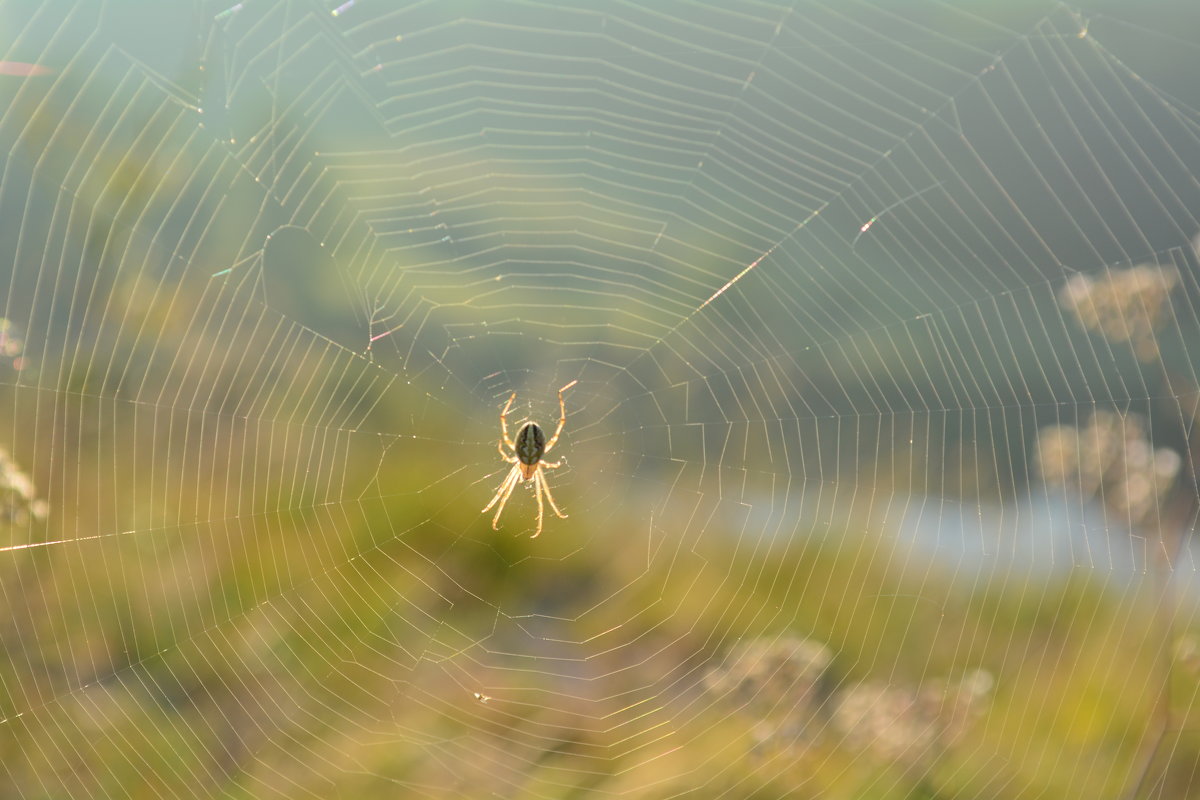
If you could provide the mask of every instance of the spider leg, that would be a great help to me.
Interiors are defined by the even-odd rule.
[[[519,471],[512,478],[508,480],[508,485],[505,491],[504,495],[494,516],[492,524],[493,529],[498,531],[498,522],[501,514],[518,483]]]
[[[505,461],[509,463],[517,463],[518,459],[514,456],[509,455],[503,450],[504,445],[504,441],[498,441],[498,450],[500,454]]]
[[[557,506],[551,494],[544,477],[540,471],[536,475],[536,477],[540,483],[542,490],[545,494],[546,498],[549,502],[556,515],[561,518],[566,518],[569,516],[562,512]]]
[[[561,460],[557,462],[548,462],[544,461],[540,462],[541,466],[547,469],[555,469],[560,467],[563,461]]]
[[[501,499],[509,484],[512,482],[513,476],[518,470],[514,468],[510,470],[506,477],[497,490],[490,501],[481,511],[481,513],[487,511]]]
[[[537,538],[542,531],[544,510],[543,506],[542,491],[544,486],[540,468],[534,473],[534,486],[538,507],[537,527],[535,532],[530,538]]]
[[[480,512],[485,513],[499,502],[499,507],[493,520],[493,528],[496,529],[499,517],[505,506],[516,484],[520,473],[519,468],[515,467],[508,472],[508,474],[487,505]]]
[[[517,478],[513,478],[510,482],[503,498],[498,507],[492,523],[493,530],[498,530],[498,524],[499,518],[503,510],[511,496],[518,482]]]
[[[511,449],[516,450],[515,445],[509,436],[507,428],[506,417],[516,396],[515,390],[508,399],[505,406],[500,415],[503,439],[505,444]]]
[[[575,385],[579,381],[573,380],[558,390],[558,397],[560,405],[560,418],[554,434],[549,440],[544,448],[543,453],[548,453],[557,441],[564,427],[566,418],[565,403],[563,396],[563,392]]]

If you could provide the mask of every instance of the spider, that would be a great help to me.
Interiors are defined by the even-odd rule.
[[[538,506],[537,529],[531,538],[535,538],[541,533],[543,525],[543,493],[557,516],[561,518],[568,517],[556,505],[544,478],[543,469],[556,469],[562,463],[542,461],[543,456],[551,450],[557,441],[564,427],[566,414],[563,393],[576,384],[576,379],[557,390],[560,407],[560,418],[553,436],[547,441],[542,428],[533,421],[525,422],[517,432],[515,444],[509,437],[506,418],[516,395],[515,390],[510,396],[500,415],[502,438],[498,443],[498,450],[505,461],[514,465],[488,504],[483,508],[481,513],[486,512],[499,502],[492,524],[493,529],[498,529],[498,522],[508,500],[518,483],[528,480],[533,480]],[[505,445],[516,455],[508,455],[504,449]]]

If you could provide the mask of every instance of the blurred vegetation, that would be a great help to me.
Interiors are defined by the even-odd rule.
[[[520,526],[529,498],[515,497],[500,532],[479,511],[505,469],[495,458],[496,409],[475,403],[484,390],[445,391],[444,373],[384,369],[365,355],[360,288],[305,229],[275,225],[260,272],[195,251],[170,259],[138,233],[142,210],[204,193],[171,167],[133,148],[94,159],[75,200],[104,219],[85,231],[79,276],[61,266],[62,284],[88,286],[87,314],[39,320],[48,337],[27,354],[28,335],[16,321],[0,320],[0,416],[13,421],[0,463],[0,797],[450,798],[459,797],[1018,798],[1200,796],[1200,632],[1191,598],[1173,580],[1195,503],[1191,366],[1195,317],[1171,318],[1171,297],[1189,290],[1179,268],[1144,264],[1031,288],[1016,311],[911,326],[911,338],[844,323],[861,360],[828,360],[803,374],[813,394],[849,385],[849,405],[804,420],[853,419],[856,437],[831,457],[854,472],[788,462],[736,475],[853,483],[852,511],[786,537],[682,501],[650,525],[633,503],[578,510],[569,477],[556,495],[573,515],[532,541]],[[1134,580],[1096,568],[976,572],[904,547],[879,508],[923,497],[998,504],[1050,489],[1087,498],[1158,555]],[[861,408],[905,409],[912,397],[956,395],[950,371],[895,382],[894,364],[940,364],[939,340],[970,339],[976,326],[1018,330],[1064,314],[1062,339],[1017,343],[997,377],[1020,377],[1051,361],[1046,352],[1110,344],[1106,359],[1078,367],[1081,385],[1135,384],[1133,398],[1062,402],[1053,392],[1017,398],[1027,418],[994,427],[987,405],[967,396],[956,415],[857,415]],[[62,140],[42,167],[57,190],[92,128],[60,124],[79,98],[26,96],[30,140]],[[614,296],[584,338],[644,349],[643,333],[608,325],[605,313],[646,313]],[[664,479],[618,447],[603,476],[645,478],[651,494],[672,494]],[[152,152],[169,132],[195,134],[198,123],[150,128],[160,103],[124,122],[150,130],[138,146]],[[689,422],[736,420],[735,400],[711,392],[712,409],[690,395]],[[704,436],[676,426],[670,457],[691,467],[704,461]],[[12,293],[33,297],[42,272],[20,272]],[[509,343],[499,336],[473,356],[490,365]],[[50,216],[59,196],[28,201],[29,217]],[[602,477],[580,456],[575,486]],[[98,117],[109,98],[102,92],[79,102]],[[181,230],[212,198],[191,197]],[[662,435],[631,426],[592,437]],[[546,311],[576,323],[582,312],[567,306]],[[228,206],[252,208],[230,185]],[[731,450],[719,466],[746,470]]]
[[[632,507],[610,509],[600,525],[578,512],[531,541],[515,522],[496,533],[478,510],[504,472],[471,474],[492,456],[497,409],[451,405],[432,380],[391,381],[371,362],[330,342],[345,331],[289,325],[321,300],[301,284],[266,300],[235,280],[212,289],[209,274],[166,274],[175,305],[152,302],[158,287],[136,269],[112,279],[122,326],[94,329],[113,370],[84,359],[66,362],[54,392],[27,381],[58,364],[20,362],[22,335],[4,322],[5,369],[23,371],[0,390],[0,414],[23,421],[0,456],[3,541],[0,688],[0,797],[434,797],[731,796],[751,798],[936,798],[1121,797],[1144,780],[1162,797],[1195,796],[1200,755],[1196,694],[1200,633],[1188,601],[1165,590],[1170,567],[1134,582],[1089,568],[965,579],[953,566],[904,551],[887,523],[816,525],[806,535],[775,539],[714,521],[703,538],[685,538],[690,508],[656,519],[650,533]],[[966,424],[939,436],[930,418],[877,431],[885,459],[853,458],[855,483],[883,497],[942,492],[964,498],[1012,498],[1031,481],[1103,496],[1153,544],[1170,503],[1185,459],[1155,444],[1146,419],[1117,408],[1073,421],[1052,408],[1038,443],[988,441]],[[1163,364],[1156,336],[1175,275],[1139,267],[1144,290],[1131,306],[1119,269],[1105,281],[1070,281],[1058,299],[1080,316],[1075,336],[1111,337],[1134,360]],[[263,322],[238,336],[191,320],[217,312]],[[946,481],[919,451],[935,441],[961,469]],[[312,409],[366,409],[356,415],[312,417]],[[908,362],[935,360],[913,343]],[[1189,391],[1164,376],[1171,398]],[[1022,445],[1032,445],[1036,463],[1023,463]],[[147,384],[167,400],[146,402]]]
[[[127,443],[114,462],[96,463],[106,433],[81,427],[52,463],[26,453],[4,454],[8,543],[33,543],[62,535],[77,541],[5,553],[0,750],[5,796],[450,797],[585,795],[590,790],[644,797],[735,795],[741,797],[1116,797],[1137,776],[1162,698],[1171,704],[1155,779],[1163,797],[1192,794],[1200,744],[1195,726],[1196,632],[1174,627],[1168,643],[1154,625],[1156,596],[1092,571],[966,583],[951,569],[903,558],[885,530],[829,530],[815,538],[740,546],[734,536],[703,538],[658,558],[631,533],[640,522],[615,515],[598,531],[581,515],[533,540],[512,531],[493,532],[476,509],[491,483],[476,483],[466,504],[459,480],[430,485],[421,459],[364,457],[345,461],[347,485],[369,486],[359,497],[312,503],[282,487],[304,471],[303,451],[283,459],[254,491],[279,499],[274,509],[118,534],[61,514],[145,502],[147,489],[128,483],[117,497],[73,498],[47,514],[37,488],[60,463],[83,476],[72,490],[85,493],[104,484],[87,476],[133,468],[123,462],[156,435],[132,413],[116,413],[114,437]],[[186,488],[198,507],[226,493],[221,475]],[[426,413],[425,426],[450,430],[467,411],[447,408]],[[379,404],[370,416],[368,430],[399,429],[395,408]],[[1166,657],[1177,689],[1165,696],[1147,676],[1160,675]],[[29,399],[8,390],[3,413]],[[39,463],[48,474],[28,477],[21,463]],[[41,395],[46,415],[62,395]]]

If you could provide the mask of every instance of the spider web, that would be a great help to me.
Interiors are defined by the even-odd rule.
[[[0,230],[8,272],[0,334],[0,484],[6,501],[0,531],[0,740],[4,797],[448,797],[1179,797],[1196,795],[1198,670],[1195,444],[1200,141],[1192,45],[1176,37],[1168,6],[1149,5],[1135,22],[1051,3],[966,10],[942,3],[435,2],[31,3],[2,1]],[[557,421],[556,390],[574,380],[549,485],[568,519],[550,515],[536,540],[534,496],[519,486],[493,531],[481,509],[510,469],[496,454],[501,406],[516,391],[509,423]]]

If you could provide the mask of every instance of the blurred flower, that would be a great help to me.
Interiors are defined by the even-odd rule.
[[[6,522],[14,524],[24,524],[29,521],[43,519],[47,513],[47,504],[37,497],[35,488],[27,474],[21,470],[6,450],[0,448],[0,517]]]
[[[0,317],[0,360],[7,362],[14,370],[19,371],[26,367],[28,361],[23,357],[24,347],[24,339],[15,323],[5,318]]]
[[[1179,281],[1180,276],[1176,268],[1145,264],[1109,273],[1100,279],[1077,273],[1063,286],[1058,295],[1060,304],[1074,315],[1085,328],[1115,342],[1129,341],[1133,346],[1138,360],[1149,361],[1158,357],[1159,351],[1154,331],[1169,307],[1169,294]]]
[[[937,683],[918,688],[896,686],[868,681],[841,693],[834,714],[834,723],[849,746],[869,752],[884,761],[910,766],[925,765],[961,739],[971,723],[980,716],[995,683],[991,674],[983,670],[972,670],[955,684]]]
[[[833,659],[830,650],[819,642],[787,636],[779,640],[755,639],[736,648],[721,666],[711,669],[705,677],[705,689],[733,703],[754,719],[755,749],[766,744],[787,747],[817,739],[813,731],[836,731],[841,737],[840,744],[869,752],[886,761],[908,764],[924,764],[958,741],[981,713],[995,683],[990,673],[981,669],[969,671],[958,682],[934,681],[922,687],[903,687],[869,681],[836,693],[829,674]]]
[[[832,662],[832,657],[828,649],[820,643],[797,637],[785,637],[780,639],[755,639],[743,643],[731,653],[724,665],[710,670],[705,679],[706,688],[715,693],[728,694],[736,701],[766,703],[773,706],[786,697],[805,697],[816,692],[818,683]]]
[[[774,724],[759,726],[759,738],[764,739],[775,733],[791,738],[803,735],[807,725],[827,698],[824,679],[832,663],[832,655],[826,646],[818,642],[798,637],[784,637],[779,639],[755,639],[743,643],[726,658],[725,663],[710,670],[705,677],[706,690],[740,706],[758,720]]]
[[[1095,411],[1083,429],[1060,425],[1044,427],[1039,433],[1035,457],[1035,469],[1049,485],[1075,488],[1087,496],[1099,495],[1110,512],[1127,518],[1135,526],[1151,521],[1168,490],[1173,486],[1181,466],[1181,458],[1176,452],[1167,448],[1154,449],[1150,442],[1144,418],[1136,414],[1120,414],[1108,411]]]

